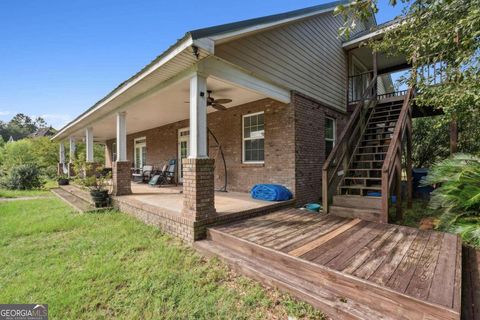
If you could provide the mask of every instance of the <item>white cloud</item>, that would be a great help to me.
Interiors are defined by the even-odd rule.
[[[2,117],[10,115],[11,113],[10,111],[6,111],[0,110],[0,117]]]

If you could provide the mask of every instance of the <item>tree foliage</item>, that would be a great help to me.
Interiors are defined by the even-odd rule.
[[[402,0],[404,7],[403,14],[393,28],[388,28],[381,40],[368,43],[376,52],[383,52],[389,55],[404,55],[415,71],[405,82],[416,87],[421,94],[416,97],[416,103],[421,106],[433,106],[442,109],[448,116],[457,118],[460,122],[464,121],[479,120],[480,100],[480,0]],[[340,32],[347,35],[355,27],[356,21],[368,19],[373,14],[378,12],[378,0],[353,1],[349,6],[337,6],[337,13],[341,13],[345,18],[345,24]],[[389,0],[392,6],[397,5],[396,0]]]
[[[49,127],[45,120],[41,117],[37,117],[34,119],[22,113],[19,113],[12,118],[9,122],[0,121],[0,137],[2,137],[4,141],[8,141],[11,137],[15,140],[19,140],[25,138],[29,135],[36,132],[39,129]]]
[[[58,160],[58,143],[50,141],[50,139],[46,137],[41,138],[31,139],[24,139],[17,141],[7,143],[2,147],[0,147],[0,170],[3,175],[7,175],[16,167],[22,165],[31,164],[36,166],[39,170],[41,174],[52,178],[56,173],[56,168]]]
[[[428,185],[435,184],[440,186],[432,193],[430,204],[432,209],[441,211],[440,222],[440,227],[461,234],[463,239],[477,246],[480,246],[480,157],[461,154],[457,154],[454,158],[444,160],[434,165],[424,183]]]

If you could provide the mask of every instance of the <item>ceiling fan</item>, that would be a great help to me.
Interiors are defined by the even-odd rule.
[[[211,96],[212,92],[212,90],[207,90],[207,106],[210,106],[220,111],[226,110],[227,108],[222,104],[226,104],[232,102],[232,99],[215,99]]]
[[[210,106],[220,111],[223,111],[227,109],[223,104],[226,104],[232,102],[232,99],[216,99],[212,97],[212,90],[207,90],[207,97],[206,99],[207,103],[207,107]],[[186,103],[189,103],[189,101],[186,101]]]

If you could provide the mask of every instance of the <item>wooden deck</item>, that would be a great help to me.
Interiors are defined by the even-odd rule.
[[[463,275],[462,298],[462,320],[480,320],[480,251],[469,247],[463,247]]]
[[[388,319],[460,319],[461,281],[461,243],[459,237],[449,234],[430,231],[422,231],[412,228],[337,217],[330,215],[319,215],[296,209],[285,209],[271,214],[209,229],[209,239],[249,257],[271,262],[273,266],[310,282],[314,285],[327,291],[342,301],[350,300],[371,310],[371,317],[381,317]],[[338,307],[320,302],[318,306],[326,310],[338,311]],[[363,318],[366,313],[361,316],[340,315],[340,318]]]

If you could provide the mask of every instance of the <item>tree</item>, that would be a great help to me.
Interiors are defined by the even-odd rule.
[[[7,123],[0,121],[0,135],[6,142],[11,136],[15,140],[19,140],[24,138],[35,132],[39,129],[48,127],[47,123],[42,117],[38,117],[34,120],[30,117],[22,113],[16,115]]]
[[[412,66],[414,76],[408,78],[404,81],[410,85],[414,85],[423,94],[416,96],[416,103],[421,106],[433,106],[442,109],[449,118],[457,119],[459,123],[473,120],[478,122],[480,106],[480,4],[479,0],[449,0],[445,1],[431,0],[401,0],[405,6],[402,16],[394,27],[386,30],[383,38],[378,41],[371,41],[368,45],[375,51],[395,55],[402,54]],[[378,0],[354,1],[350,6],[338,6],[336,12],[344,15],[345,23],[340,32],[348,36],[358,20],[365,20],[378,11]],[[432,81],[442,79],[442,84],[432,86]],[[397,5],[396,0],[389,0],[392,6]]]

